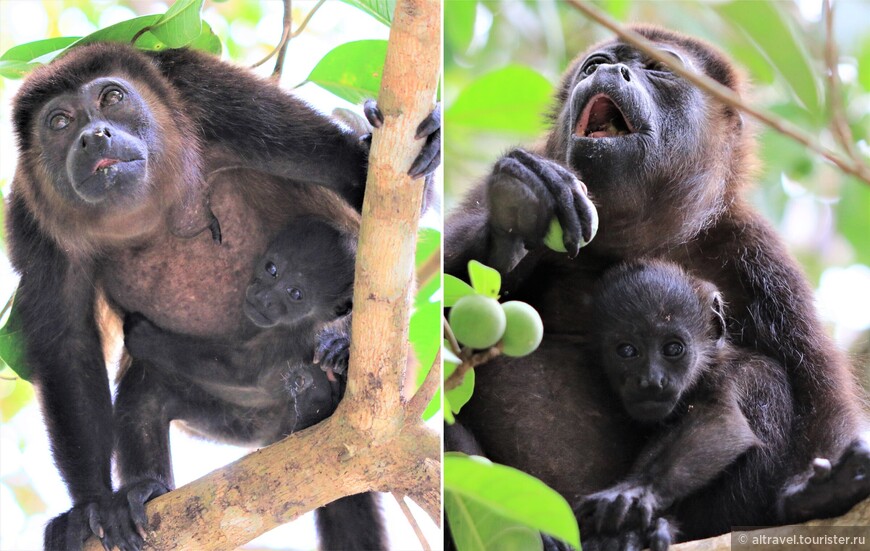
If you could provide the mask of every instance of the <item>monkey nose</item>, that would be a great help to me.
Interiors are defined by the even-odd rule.
[[[112,136],[111,132],[107,127],[99,126],[94,128],[90,128],[83,131],[80,137],[81,148],[86,149],[90,146],[103,142],[108,142]]]

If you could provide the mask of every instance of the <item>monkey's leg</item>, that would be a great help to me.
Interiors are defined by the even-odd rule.
[[[321,551],[369,551],[387,549],[387,542],[377,493],[369,492],[345,497],[317,509],[315,514]]]
[[[141,548],[147,521],[144,505],[147,501],[174,489],[169,446],[169,424],[177,401],[172,393],[161,384],[154,369],[150,369],[142,362],[134,360],[119,385],[115,405],[117,467],[122,486],[113,497],[113,511],[111,527],[107,528],[113,535],[113,541],[122,548],[137,550]]]

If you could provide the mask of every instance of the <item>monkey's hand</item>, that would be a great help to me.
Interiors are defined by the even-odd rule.
[[[487,183],[490,223],[492,238],[490,264],[504,273],[510,271],[523,257],[527,251],[541,246],[553,219],[558,221],[563,231],[563,243],[570,257],[575,257],[581,248],[593,238],[597,217],[596,209],[588,197],[585,185],[570,171],[556,162],[520,149],[515,149],[497,161]]]
[[[421,152],[412,164],[407,174],[415,179],[432,174],[440,164],[441,160],[441,104],[438,103],[433,111],[419,124],[415,136],[417,140],[426,139]],[[367,100],[364,105],[364,113],[369,123],[375,128],[380,128],[384,122],[384,117],[379,109],[375,100]],[[361,140],[371,145],[371,134],[361,136]]]
[[[334,373],[340,375],[346,372],[349,360],[350,337],[345,331],[329,327],[317,334],[317,342],[313,359],[313,363],[320,366],[325,371],[330,370]]]
[[[140,313],[130,313],[125,316],[123,327],[125,342],[125,347],[130,355],[135,358],[147,356],[148,351],[154,349],[154,339],[162,334],[162,330]]]
[[[581,532],[585,529],[593,533],[603,533],[610,534],[619,533],[629,530],[646,530],[651,526],[653,518],[661,512],[663,505],[660,498],[649,486],[631,482],[623,482],[603,491],[588,496],[582,500],[575,510],[580,523]]]
[[[676,528],[669,519],[662,517],[654,520],[649,528],[645,530],[636,529],[623,531],[617,534],[606,534],[584,533],[581,529],[582,547],[583,551],[640,551],[647,548],[653,551],[667,551],[670,545],[676,538]]]
[[[846,513],[856,504],[870,495],[870,443],[864,438],[858,438],[850,444],[837,462],[833,464],[828,459],[818,458],[813,462],[812,471],[798,477],[786,486],[779,503],[779,511],[783,521],[788,523],[801,522],[812,519],[837,517]]]
[[[144,506],[147,501],[164,494],[170,490],[165,484],[154,479],[144,479],[123,487],[113,494],[106,496],[98,502],[89,502],[75,506],[67,512],[51,520],[45,530],[44,549],[80,550],[86,539],[92,535],[96,536],[107,551],[117,548],[126,551],[138,551],[142,548],[148,525],[148,521]]]

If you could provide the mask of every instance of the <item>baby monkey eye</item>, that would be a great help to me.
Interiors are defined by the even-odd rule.
[[[49,122],[49,127],[54,130],[61,130],[67,127],[70,123],[70,119],[67,115],[63,114],[57,114],[52,116]]]
[[[663,354],[668,357],[678,357],[683,354],[685,349],[683,344],[677,341],[673,341],[664,345],[663,350]]]
[[[633,345],[626,343],[618,345],[616,351],[617,355],[623,358],[633,358],[639,356],[638,351]]]
[[[123,92],[117,89],[109,89],[103,96],[102,102],[103,106],[113,105],[118,103],[124,99],[124,95]]]
[[[278,270],[276,265],[270,261],[265,264],[265,269],[270,276],[274,278],[277,277]]]
[[[287,291],[291,299],[295,301],[299,301],[302,300],[303,296],[302,291],[297,288],[289,288]]]

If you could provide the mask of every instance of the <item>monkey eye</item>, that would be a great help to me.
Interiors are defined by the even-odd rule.
[[[102,105],[107,106],[116,104],[120,102],[124,99],[124,94],[120,89],[112,88],[105,92],[102,99]]]
[[[595,72],[598,66],[602,64],[607,62],[608,60],[600,56],[596,56],[586,61],[582,69],[582,73],[588,76]]]
[[[618,345],[616,351],[617,355],[623,358],[633,358],[639,356],[638,350],[632,345],[627,343],[623,343]]]
[[[71,118],[63,113],[57,114],[51,117],[49,121],[49,127],[53,130],[61,130],[65,128],[69,125]]]
[[[675,358],[683,355],[685,348],[683,344],[677,341],[673,341],[665,344],[662,350],[663,354],[667,357]]]
[[[265,269],[268,274],[273,278],[277,277],[278,270],[276,265],[270,261],[268,261],[265,265]]]
[[[297,288],[288,288],[287,291],[290,297],[293,301],[301,301],[303,297],[303,294],[301,290]]]

